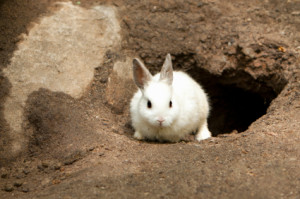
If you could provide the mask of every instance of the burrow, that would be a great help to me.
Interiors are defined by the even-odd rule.
[[[192,76],[196,81],[200,83],[208,95],[211,109],[210,115],[208,121],[209,128],[213,135],[214,136],[221,134],[236,132],[240,133],[246,131],[251,124],[267,113],[267,110],[273,100],[280,94],[287,82],[284,78],[278,77],[278,74],[270,73],[258,79],[255,79],[243,69],[240,68],[224,70],[221,75],[212,74],[212,73],[198,66],[194,58],[193,54],[189,55],[175,55],[175,59],[173,62],[174,68],[184,70]],[[280,79],[280,83],[275,86],[271,82],[275,79]],[[184,63],[190,63],[191,67],[185,67],[181,65]]]

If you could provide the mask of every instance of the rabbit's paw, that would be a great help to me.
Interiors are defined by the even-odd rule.
[[[144,135],[143,137],[139,131],[135,131],[134,135],[134,139],[135,138],[139,140],[143,140],[144,139]]]

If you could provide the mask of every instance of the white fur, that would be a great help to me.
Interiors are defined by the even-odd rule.
[[[199,84],[184,72],[173,72],[170,55],[168,55],[164,65],[171,65],[166,69],[171,69],[172,77],[163,79],[160,78],[162,72],[157,74],[144,82],[143,88],[137,84],[140,88],[134,95],[131,101],[130,108],[132,123],[135,130],[134,137],[138,139],[145,139],[163,141],[178,142],[186,135],[198,130],[196,137],[198,141],[211,137],[211,134],[207,126],[207,119],[209,112],[209,106],[207,96]],[[148,109],[147,104],[148,100],[151,100],[152,107]],[[161,124],[157,121],[161,119],[165,121]],[[170,99],[172,102],[172,108],[169,107]],[[138,60],[141,65],[142,63]]]

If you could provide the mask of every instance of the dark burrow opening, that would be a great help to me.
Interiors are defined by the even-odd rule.
[[[220,76],[213,75],[203,69],[197,68],[186,71],[193,76],[202,86],[208,95],[210,103],[211,109],[210,115],[208,121],[209,128],[213,135],[214,136],[221,134],[233,132],[235,130],[239,132],[245,131],[250,125],[252,123],[265,114],[272,100],[276,98],[278,94],[277,92],[262,81],[255,80],[248,74],[244,72],[230,71],[224,73]]]

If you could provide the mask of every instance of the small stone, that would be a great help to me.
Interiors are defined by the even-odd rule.
[[[1,178],[7,178],[8,176],[8,174],[6,173],[2,173],[1,176]]]
[[[24,169],[23,172],[26,176],[27,175],[31,172],[27,169]]]
[[[25,187],[23,187],[22,190],[22,192],[27,193],[29,192],[29,188]]]
[[[53,181],[52,179],[52,184],[60,184],[61,182],[61,180],[59,179],[54,179]]]
[[[42,167],[47,168],[49,167],[49,162],[47,161],[43,161],[42,163]]]
[[[55,170],[59,170],[61,168],[62,164],[61,163],[57,163],[53,165],[52,169]]]
[[[201,7],[205,4],[203,2],[199,2],[197,5],[197,7]]]
[[[4,188],[4,191],[8,192],[12,192],[14,189],[12,185],[10,184],[6,184]]]
[[[249,56],[250,58],[254,59],[256,56],[256,54],[252,48],[244,48],[243,51],[244,54]]]
[[[93,146],[89,148],[88,147],[88,151],[92,151],[96,148]],[[97,115],[96,117],[98,117]]]
[[[14,186],[17,187],[18,187],[22,186],[23,182],[17,181],[15,183],[14,181]]]
[[[15,175],[13,176],[17,178],[17,179],[21,179],[25,177],[24,173],[18,173]]]
[[[107,83],[107,81],[108,79],[104,77],[100,79],[100,82],[103,83]]]
[[[293,157],[288,160],[292,161],[296,161],[298,159],[295,157]]]
[[[199,36],[199,38],[200,42],[205,43],[207,39],[207,35],[203,34]]]
[[[1,177],[2,178],[7,178],[8,177],[8,173],[6,169],[2,168],[0,169]]]
[[[293,16],[300,16],[300,11],[295,11],[290,14]]]
[[[228,55],[235,55],[236,53],[236,47],[234,46],[230,46],[227,52]]]
[[[40,165],[37,165],[37,168],[42,171],[44,170],[44,166],[43,168],[42,164],[38,164]]]
[[[64,161],[64,165],[70,165],[74,163],[75,161],[76,163],[76,159],[66,159],[68,160]]]
[[[86,151],[83,151],[79,150],[77,151],[76,151],[71,154],[67,157],[66,157],[64,162],[63,163],[64,165],[68,165],[72,164],[77,161],[81,159],[86,155]]]
[[[100,153],[99,156],[101,157],[105,155],[104,153]]]
[[[50,179],[48,178],[44,178],[40,184],[43,186],[45,186],[49,184],[50,183]]]

